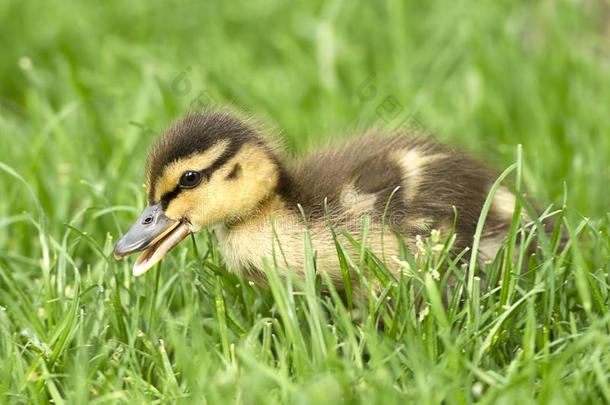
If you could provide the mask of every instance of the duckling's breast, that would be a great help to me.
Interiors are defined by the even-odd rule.
[[[351,263],[358,263],[360,251],[342,231],[347,231],[359,244],[364,242],[361,237],[362,215],[356,215],[347,217],[345,211],[342,218],[334,217],[332,226],[328,221],[314,220],[305,224],[303,218],[285,206],[283,202],[278,202],[271,215],[262,215],[239,224],[218,226],[215,230],[221,251],[229,269],[264,284],[264,268],[271,265],[276,266],[280,271],[289,272],[302,278],[307,258],[306,253],[307,234],[315,260],[316,271],[326,273],[338,286],[343,282],[333,231]],[[381,259],[399,255],[399,244],[398,239],[388,226],[383,227],[380,223],[374,221],[370,224],[365,242],[366,249]],[[397,266],[394,260],[386,260],[391,269]]]

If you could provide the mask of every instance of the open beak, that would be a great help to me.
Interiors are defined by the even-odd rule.
[[[137,277],[144,274],[158,262],[174,247],[186,237],[190,233],[189,224],[184,221],[172,220],[166,216],[160,204],[148,205],[137,220],[128,231],[114,246],[114,255],[117,260],[136,252],[142,252],[138,258],[133,268],[133,275]]]

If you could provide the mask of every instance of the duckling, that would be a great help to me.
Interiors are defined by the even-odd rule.
[[[363,217],[368,216],[370,223],[366,246],[377,257],[388,258],[399,255],[401,238],[408,249],[415,251],[417,239],[437,230],[442,234],[454,233],[453,251],[457,253],[471,246],[477,223],[485,200],[497,176],[493,170],[462,153],[433,141],[408,133],[383,133],[376,129],[342,144],[325,148],[294,162],[286,161],[279,149],[254,122],[227,111],[213,111],[189,115],[175,123],[156,142],[149,153],[146,174],[148,205],[130,229],[113,247],[116,259],[141,251],[132,272],[139,277],[151,268],[188,235],[209,228],[215,232],[227,268],[255,282],[265,283],[264,265],[276,261],[282,271],[290,271],[302,277],[305,261],[304,236],[307,228],[316,257],[316,270],[327,274],[340,288],[343,280],[331,228],[342,229],[359,238]],[[495,194],[478,251],[480,260],[490,260],[495,257],[509,229],[515,205],[515,196],[503,185]],[[386,260],[390,271],[399,271],[397,262]],[[341,240],[348,248],[351,243]]]

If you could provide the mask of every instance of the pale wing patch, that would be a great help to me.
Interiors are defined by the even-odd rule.
[[[494,260],[503,244],[504,239],[503,235],[493,235],[485,237],[484,235],[480,240],[478,252],[481,263],[489,262]]]
[[[496,192],[494,196],[491,208],[493,213],[497,215],[500,219],[508,222],[512,221],[514,211],[516,202],[516,198],[514,194],[509,191],[506,187],[500,187]],[[525,212],[521,212],[521,218],[525,221],[529,221],[527,214]]]
[[[377,199],[376,195],[372,193],[365,193],[359,192],[353,184],[349,184],[344,187],[341,193],[340,202],[344,209],[343,213],[346,215],[359,215],[364,213],[373,212],[375,207],[375,203]]]
[[[481,238],[479,248],[480,262],[492,261],[496,256],[505,241],[515,209],[516,201],[516,197],[508,188],[501,186],[494,195],[491,207],[491,212],[495,218],[501,222],[496,229],[488,229],[486,224],[486,231]],[[521,212],[521,217],[523,221],[529,221],[528,216],[525,212]]]
[[[201,170],[207,168],[225,152],[229,145],[229,140],[222,140],[217,143],[202,153],[173,162],[166,166],[162,174],[156,181],[155,194],[155,201],[159,201],[164,194],[174,189],[178,183],[180,177],[186,170]]]
[[[509,221],[511,220],[514,211],[516,200],[515,196],[505,187],[500,187],[496,192],[493,199],[492,205],[492,209],[501,219]]]
[[[405,181],[404,193],[408,202],[416,193],[423,179],[422,169],[427,165],[446,156],[445,154],[426,155],[425,153],[416,149],[408,149],[395,153],[394,157],[402,168]]]

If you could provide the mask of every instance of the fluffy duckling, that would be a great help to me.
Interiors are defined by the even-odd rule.
[[[116,258],[142,251],[132,271],[135,276],[144,274],[185,237],[206,228],[214,229],[227,267],[256,282],[264,282],[264,260],[271,264],[274,256],[284,270],[302,274],[304,266],[304,234],[307,227],[315,253],[317,271],[326,272],[339,287],[343,284],[338,258],[329,224],[359,237],[364,215],[370,216],[370,226],[366,245],[376,256],[388,258],[399,254],[399,234],[409,249],[415,249],[417,236],[427,236],[434,228],[444,234],[456,231],[455,253],[471,245],[477,222],[484,202],[496,177],[495,173],[465,155],[431,141],[405,134],[384,134],[374,131],[345,143],[316,152],[296,162],[285,162],[275,147],[251,121],[227,112],[207,112],[188,116],[176,123],[163,134],[153,147],[148,158],[146,177],[148,205],[129,231],[114,246]],[[479,257],[484,260],[493,259],[509,229],[516,198],[502,186],[495,195],[479,250]],[[387,259],[388,268],[398,272],[397,264]]]

